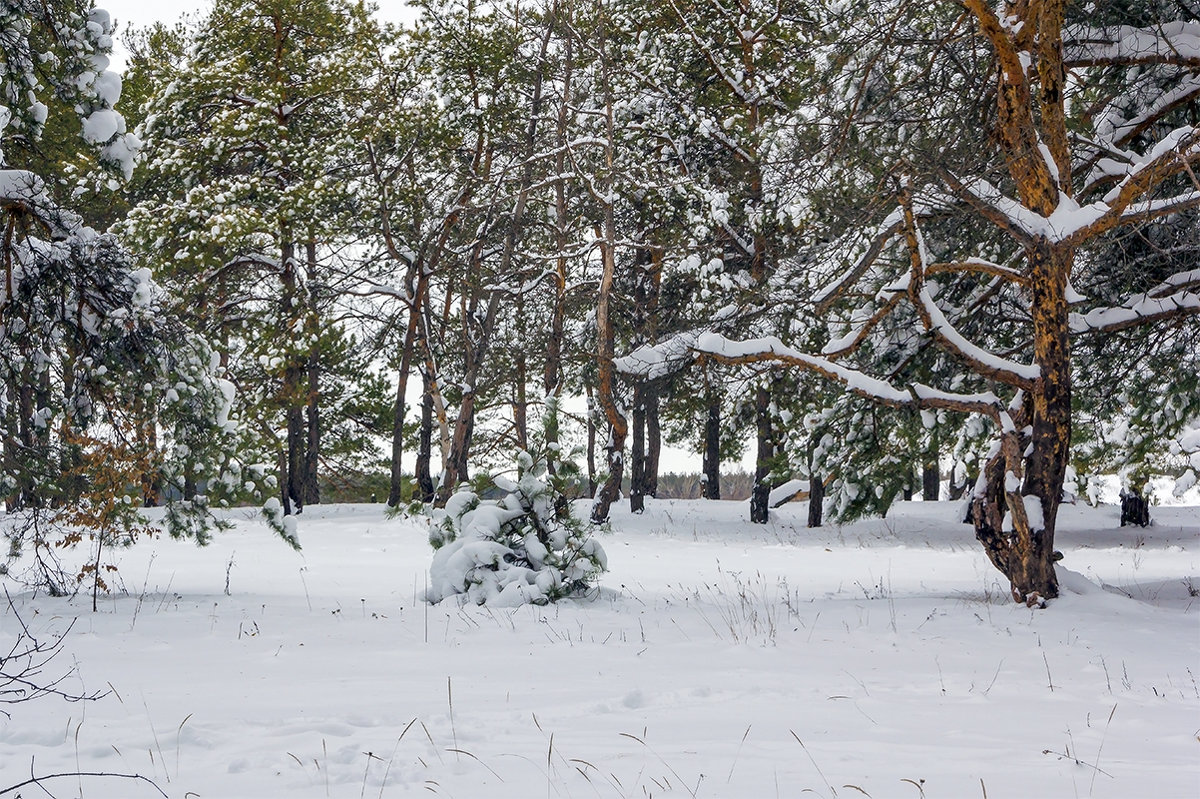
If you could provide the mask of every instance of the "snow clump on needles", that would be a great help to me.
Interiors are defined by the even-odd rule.
[[[550,474],[545,460],[520,451],[517,460],[517,480],[494,476],[491,484],[505,494],[501,500],[483,499],[476,490],[461,490],[450,497],[444,508],[430,511],[430,541],[435,549],[426,600],[435,603],[454,596],[461,602],[510,608],[524,604],[543,604],[584,592],[607,567],[607,558],[599,542],[591,537],[589,526],[572,514],[568,503],[563,500],[561,479]]]

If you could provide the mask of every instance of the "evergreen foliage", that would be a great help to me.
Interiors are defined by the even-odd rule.
[[[565,496],[578,472],[569,459],[563,459],[558,450],[544,446],[533,452],[521,451],[516,456],[516,479],[496,475],[477,488],[460,488],[443,507],[429,510],[430,541],[435,550],[427,599],[434,603],[456,595],[464,602],[504,607],[525,604],[543,604],[583,593],[607,567],[607,556],[587,523],[574,516]],[[548,428],[556,424],[553,403],[546,422]],[[500,499],[484,498],[497,493],[504,494]]]

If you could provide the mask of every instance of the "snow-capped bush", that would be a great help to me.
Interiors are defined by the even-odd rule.
[[[562,478],[551,475],[545,459],[523,451],[517,457],[517,480],[497,476],[491,480],[495,488],[506,494],[501,500],[483,499],[475,490],[463,490],[451,496],[444,508],[431,510],[430,541],[436,550],[431,567],[431,584],[426,594],[427,601],[436,602],[461,594],[459,601],[509,607],[530,603],[543,604],[582,592],[606,569],[606,556],[599,542],[591,537],[588,525],[571,514],[569,503],[561,501]]]

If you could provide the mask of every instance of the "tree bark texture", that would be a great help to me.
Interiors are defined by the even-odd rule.
[[[593,389],[589,386],[587,390],[587,429],[586,462],[588,486],[588,498],[595,498],[598,486],[597,479],[596,452],[597,446],[597,429],[596,425],[597,411],[595,406]]]
[[[662,441],[660,419],[660,389],[657,383],[651,382],[646,387],[643,397],[645,407],[647,440],[643,480],[646,495],[657,498]]]
[[[807,520],[807,527],[812,528],[822,527],[823,522],[823,509],[825,493],[824,483],[819,475],[811,474],[809,481],[810,485]]]
[[[397,390],[393,407],[389,493],[387,503],[389,507],[397,507],[402,500],[403,486],[402,456],[403,448],[403,427],[406,414],[406,394],[414,356],[418,347],[424,347],[425,341],[418,341],[422,329],[421,317],[428,277],[419,259],[410,271],[408,315],[397,378]],[[428,394],[426,385],[423,397]]]
[[[306,245],[306,260],[307,270],[305,292],[305,330],[308,347],[306,370],[307,383],[305,401],[306,435],[303,483],[304,501],[305,505],[320,504],[319,473],[322,431],[321,420],[321,368],[320,328],[316,242],[310,238]]]
[[[706,413],[704,429],[704,444],[702,470],[703,484],[703,498],[713,500],[721,499],[720,478],[721,405],[720,394],[710,385],[706,399]]]
[[[610,507],[619,495],[624,471],[624,448],[628,430],[627,419],[617,400],[616,371],[614,362],[615,350],[615,333],[610,316],[610,302],[615,276],[615,229],[612,207],[610,203],[606,209],[605,239],[602,245],[603,274],[597,308],[597,323],[599,379],[597,389],[597,398],[609,428],[605,451],[607,474],[594,499],[590,518],[593,523],[607,522]]]
[[[434,502],[435,490],[431,470],[431,458],[434,417],[434,401],[432,391],[432,380],[426,371],[422,368],[423,387],[417,457],[414,472],[420,500],[425,503]]]
[[[760,385],[756,390],[755,400],[756,438],[756,455],[755,476],[751,499],[750,514],[750,522],[758,524],[767,524],[769,516],[770,476],[775,451],[774,432],[771,414],[771,394],[767,385]]]
[[[632,513],[640,513],[644,511],[645,483],[646,413],[644,405],[644,381],[638,381],[633,388],[632,428],[630,452],[630,508]]]
[[[593,500],[590,518],[594,524],[607,521],[611,505],[619,496],[624,467],[624,448],[628,430],[627,418],[617,399],[617,375],[615,365],[615,330],[610,314],[611,299],[615,288],[617,238],[612,186],[616,140],[613,97],[606,51],[602,31],[600,48],[601,86],[604,98],[605,134],[605,162],[608,178],[595,196],[603,208],[603,222],[597,237],[601,257],[602,271],[596,311],[598,373],[597,398],[608,424],[609,432],[606,448],[607,477]]]

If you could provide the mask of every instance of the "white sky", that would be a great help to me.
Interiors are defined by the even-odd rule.
[[[208,11],[213,6],[210,0],[96,0],[96,6],[107,10],[118,24],[117,39],[113,55],[112,68],[123,72],[126,54],[121,42],[123,32],[130,27],[143,27],[158,21],[170,23],[179,19],[182,15]],[[412,20],[416,13],[404,0],[376,0],[378,18],[391,22],[402,22]]]

